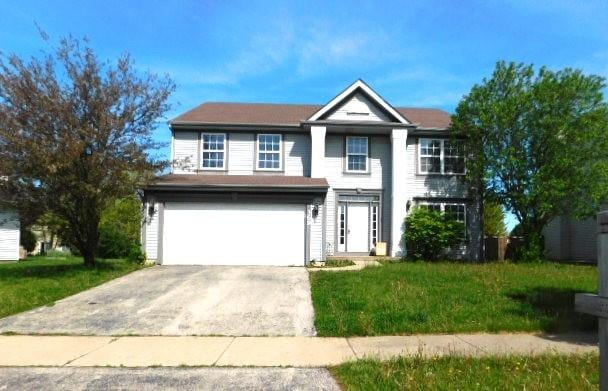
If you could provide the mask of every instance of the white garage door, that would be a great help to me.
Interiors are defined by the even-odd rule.
[[[242,204],[210,203],[176,203],[165,203],[163,225],[162,264],[169,265],[185,264],[212,265],[304,265],[305,249],[305,206],[288,204],[264,204],[260,203]]]

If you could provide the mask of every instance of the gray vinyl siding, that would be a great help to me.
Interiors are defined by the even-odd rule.
[[[245,175],[266,174],[270,171],[261,171],[255,170],[256,160],[256,133],[228,132],[219,132],[227,134],[227,167],[226,171],[208,170],[210,171],[200,170],[198,172],[214,174]],[[310,135],[306,133],[286,133],[282,135],[283,141],[282,145],[283,149],[283,171],[270,173],[294,176],[310,176]],[[174,131],[173,151],[174,171],[175,174],[196,172],[199,165],[200,154],[198,150],[199,144],[198,131]]]
[[[148,215],[148,203],[144,211],[145,237],[144,250],[146,254],[146,258],[149,260],[158,260],[158,251],[159,229],[159,208],[158,204],[155,204],[155,212],[152,217]]]
[[[595,218],[591,218],[583,220],[578,220],[565,216],[561,216],[551,221],[543,231],[545,243],[545,250],[547,258],[553,260],[576,261],[585,260],[589,260],[593,261],[597,260],[597,227]]]
[[[336,226],[336,190],[382,190],[383,207],[381,240],[388,241],[390,237],[390,225],[391,211],[390,207],[391,193],[391,143],[389,137],[383,136],[369,136],[369,160],[370,168],[368,174],[352,174],[344,172],[344,165],[345,135],[327,134],[326,139],[325,164],[326,177],[330,186],[325,202],[326,216],[326,234],[325,238],[329,252],[337,252],[337,246],[335,242]]]
[[[19,260],[20,223],[17,214],[13,212],[5,211],[0,213],[0,261],[15,261]]]

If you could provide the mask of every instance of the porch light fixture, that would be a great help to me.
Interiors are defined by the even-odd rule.
[[[312,217],[315,218],[318,216],[319,212],[319,206],[318,204],[314,204],[312,211]]]
[[[153,204],[148,206],[148,216],[151,217],[153,216],[155,212],[155,208]]]
[[[406,203],[406,211],[409,212],[411,205],[411,200],[408,200]]]

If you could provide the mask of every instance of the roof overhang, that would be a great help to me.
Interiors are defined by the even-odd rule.
[[[326,179],[277,175],[215,175],[193,174],[168,174],[157,178],[156,181],[143,188],[144,192],[234,192],[257,193],[288,193],[311,194],[325,194],[329,187]]]

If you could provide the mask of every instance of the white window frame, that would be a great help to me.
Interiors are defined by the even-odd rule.
[[[256,137],[256,170],[261,171],[283,171],[283,139],[282,134],[278,133],[259,133]],[[260,136],[279,136],[279,151],[260,151]],[[279,160],[279,168],[270,168],[260,167],[260,153],[278,154]]]
[[[201,170],[218,171],[222,171],[226,170],[227,152],[227,133],[220,133],[204,132],[201,133],[200,146],[200,158],[199,167]],[[204,153],[206,152],[210,153],[217,152],[223,152],[222,167],[204,167]],[[213,150],[204,148],[204,137],[207,136],[223,136],[223,150]]]
[[[346,157],[345,162],[345,172],[350,173],[370,173],[369,150],[370,144],[369,137],[365,136],[347,136],[345,142],[345,153]],[[350,139],[354,139],[359,138],[365,139],[366,143],[365,162],[365,170],[349,170],[349,162],[348,160],[349,156],[363,156],[363,153],[348,153],[348,144]]]
[[[455,175],[462,176],[466,174],[466,159],[462,156],[465,163],[464,170],[462,173],[454,172],[449,172],[445,171],[445,141],[453,141],[448,139],[432,138],[420,138],[418,141],[418,173],[424,175]],[[422,155],[422,147],[423,141],[431,142],[432,141],[440,141],[440,153],[439,157],[440,161],[440,172],[430,172],[422,170],[422,157],[437,157],[430,155]],[[461,157],[459,154],[454,156],[450,155],[450,157]]]

